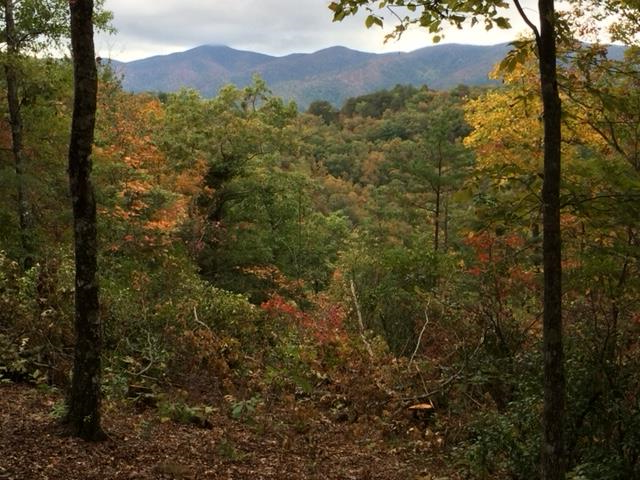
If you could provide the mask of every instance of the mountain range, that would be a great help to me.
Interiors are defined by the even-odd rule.
[[[195,88],[205,97],[215,96],[222,85],[232,83],[240,87],[250,84],[254,74],[260,74],[274,94],[296,102],[302,110],[315,100],[326,100],[339,107],[348,98],[391,87],[398,84],[426,85],[434,89],[448,89],[459,84],[480,85],[491,83],[488,74],[510,49],[508,44],[484,46],[453,44],[441,44],[412,51],[379,54],[362,52],[338,46],[307,54],[297,53],[279,57],[221,46],[204,45],[185,51],[128,62],[111,61],[117,73],[123,74],[123,87],[130,91],[174,92],[183,87]]]

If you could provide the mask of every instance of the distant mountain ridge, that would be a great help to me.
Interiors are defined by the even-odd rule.
[[[251,83],[253,75],[257,73],[265,80],[273,93],[288,100],[295,100],[303,110],[314,100],[327,100],[339,107],[348,98],[391,87],[397,84],[427,85],[434,89],[448,89],[459,84],[480,85],[492,83],[487,75],[510,49],[509,43],[487,46],[452,44],[442,44],[423,48],[414,51],[377,54],[358,51],[339,46],[332,47],[308,54],[296,53],[279,57],[221,46],[204,45],[182,52],[129,62],[113,62],[116,71],[124,75],[123,85],[126,90],[137,92],[144,91],[174,92],[183,87],[195,88],[205,97],[214,97],[222,86],[229,83],[242,87]]]

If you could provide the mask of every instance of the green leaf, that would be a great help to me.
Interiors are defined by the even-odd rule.
[[[372,15],[368,15],[365,21],[365,24],[366,28],[370,28],[374,23],[375,21],[375,17]]]
[[[500,72],[508,73],[513,72],[518,65],[524,64],[527,58],[532,52],[533,45],[532,41],[528,40],[526,41],[515,41],[511,43],[513,49],[508,52],[504,59],[500,62],[498,70]]]
[[[334,14],[333,21],[336,22],[341,21],[345,18],[346,14],[342,5],[336,2],[333,2],[327,7],[334,12]]]
[[[495,23],[499,28],[503,29],[507,29],[511,28],[511,25],[508,19],[504,17],[499,17],[495,18]]]
[[[233,419],[237,419],[241,418],[244,412],[244,403],[242,402],[237,402],[232,409],[231,414]]]
[[[365,23],[366,27],[369,28],[374,25],[377,25],[381,27],[383,26],[383,22],[381,18],[374,15],[370,15],[366,18]]]

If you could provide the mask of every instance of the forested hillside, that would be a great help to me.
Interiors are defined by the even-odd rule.
[[[257,74],[266,81],[274,93],[286,100],[294,100],[303,111],[314,100],[327,100],[339,107],[347,98],[402,84],[418,86],[426,84],[435,89],[450,89],[459,84],[480,85],[495,83],[488,75],[494,64],[500,61],[509,50],[509,45],[482,46],[449,44],[423,48],[415,51],[380,54],[362,52],[343,47],[331,47],[309,54],[294,54],[278,57],[238,50],[223,46],[202,46],[186,51],[124,63],[114,61],[114,69],[124,76],[123,83],[125,90],[136,92],[174,92],[185,86],[196,89],[205,97],[213,97],[224,84],[231,83],[243,88],[251,83],[253,75]]]
[[[349,98],[398,85],[427,86],[434,89],[445,90],[463,84],[471,86],[496,85],[498,81],[489,75],[495,64],[500,63],[511,47],[507,44],[488,46],[446,44],[427,47],[413,51],[378,54],[357,51],[342,47],[333,47],[309,54],[293,54],[277,57],[220,46],[201,46],[186,51],[128,62],[113,61],[113,67],[117,74],[123,75],[123,89],[134,92],[174,92],[185,86],[196,90],[206,97],[214,97],[222,86],[231,83],[242,88],[251,84],[253,76],[257,74],[266,81],[274,94],[286,100],[294,100],[303,111],[314,101],[325,100],[338,107]],[[624,47],[612,44],[608,49],[608,57],[622,59]]]
[[[20,137],[11,102],[0,103],[0,394],[6,393],[0,432],[0,478],[222,478],[539,479],[542,394],[542,119],[536,55],[525,48],[495,67],[496,87],[460,86],[446,90],[401,84],[347,99],[339,109],[326,100],[313,101],[305,111],[273,94],[269,83],[257,75],[248,87],[224,86],[210,99],[190,88],[163,94],[129,93],[109,65],[98,65],[99,87],[92,176],[97,202],[103,376],[101,386],[107,445],[90,449],[58,436],[57,421],[64,418],[74,351],[74,269],[72,213],[66,178],[69,128],[73,104],[71,62],[3,50],[2,98],[11,98],[11,68],[16,68]],[[630,46],[622,60],[608,58],[606,47],[575,43],[560,48],[560,94],[563,102],[561,211],[565,354],[567,373],[566,467],[572,479],[640,479],[640,92],[640,50]],[[17,385],[38,385],[41,393]],[[249,54],[246,64],[262,60]]]

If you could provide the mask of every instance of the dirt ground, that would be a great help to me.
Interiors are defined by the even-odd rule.
[[[391,435],[377,419],[362,415],[355,419],[346,415],[333,415],[315,405],[297,401],[292,408],[262,408],[248,421],[234,419],[224,405],[209,413],[205,427],[163,419],[155,408],[140,409],[128,402],[106,402],[103,408],[103,423],[109,438],[105,442],[89,443],[66,436],[55,415],[63,404],[61,394],[26,385],[0,384],[0,479],[25,480],[54,479],[247,479],[424,480],[440,478],[440,473],[434,470],[434,446],[422,433],[412,436],[419,428],[402,423],[403,437]]]

